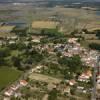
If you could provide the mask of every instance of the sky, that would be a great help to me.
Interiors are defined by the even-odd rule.
[[[79,2],[79,1],[82,1],[83,2],[83,1],[90,1],[91,3],[92,1],[99,1],[100,2],[100,0],[51,0],[51,1],[72,1],[72,2]],[[2,1],[2,2],[7,2],[7,1],[37,1],[37,0],[0,0],[0,1]],[[48,1],[48,0],[45,0],[45,1]],[[50,0],[49,1],[50,1]]]

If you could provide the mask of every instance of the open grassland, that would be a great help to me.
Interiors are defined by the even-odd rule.
[[[6,67],[2,67],[1,69],[0,67],[0,90],[4,88],[8,85],[15,81],[19,78],[22,73],[23,72],[21,72],[17,70]]]

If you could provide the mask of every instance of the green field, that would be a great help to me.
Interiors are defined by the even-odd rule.
[[[23,73],[22,72],[15,69],[10,68],[6,67],[2,67],[1,69],[0,67],[0,90],[1,90],[6,87],[6,86],[10,84],[18,79],[18,77],[21,77],[19,76]]]

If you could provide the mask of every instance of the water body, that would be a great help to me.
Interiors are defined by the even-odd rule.
[[[96,15],[100,16],[100,10],[98,11],[96,11]]]

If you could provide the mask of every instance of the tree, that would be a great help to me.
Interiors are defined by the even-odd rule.
[[[70,91],[71,95],[75,95],[75,93],[76,89],[74,88],[73,87]]]
[[[76,36],[74,35],[78,33],[78,30],[77,29],[72,32],[71,33],[72,36]]]
[[[17,27],[12,31],[21,37],[23,37],[27,35],[27,29],[29,28],[21,28]]]
[[[95,32],[97,37],[98,37],[99,40],[100,38],[100,30],[96,30]]]
[[[0,55],[1,59],[2,57],[6,57],[10,55],[10,49],[6,47],[4,48],[0,48]]]
[[[62,55],[61,52],[57,52],[57,57],[60,57]]]
[[[7,65],[7,62],[4,58],[0,58],[0,66],[4,66]]]
[[[99,50],[100,52],[100,44],[98,43],[93,43],[89,44],[89,47],[92,49]]]
[[[26,48],[26,46],[23,42],[19,41],[21,42],[17,43],[17,48],[20,50],[22,50]]]
[[[14,56],[12,57],[13,65],[19,69],[21,69],[21,60],[17,55],[16,57]]]
[[[57,100],[57,92],[56,88],[52,88],[54,89],[50,91],[48,98],[48,100]]]
[[[15,44],[9,44],[8,47],[12,50],[16,50],[17,49],[17,45]]]
[[[76,55],[72,57],[63,57],[58,59],[58,63],[62,65],[62,66],[67,66],[69,71],[72,73],[79,72],[82,70],[82,63],[80,57],[77,55]],[[66,68],[67,67],[65,67],[65,68]]]

